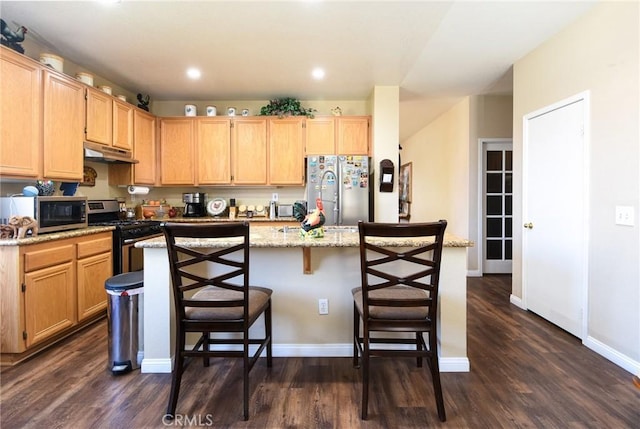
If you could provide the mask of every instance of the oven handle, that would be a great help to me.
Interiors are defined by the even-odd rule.
[[[122,245],[125,245],[134,244],[137,242],[145,240],[162,236],[163,234],[159,233],[161,234],[157,234],[147,235],[147,236],[128,239],[123,240]]]

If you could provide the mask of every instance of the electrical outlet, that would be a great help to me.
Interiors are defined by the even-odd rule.
[[[319,299],[318,302],[318,310],[320,315],[325,315],[329,314],[328,299]]]
[[[618,225],[634,226],[634,206],[615,206],[615,223]]]
[[[277,202],[278,200],[278,193],[272,193],[272,199],[270,200]]]

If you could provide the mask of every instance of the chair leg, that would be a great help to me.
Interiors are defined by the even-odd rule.
[[[417,332],[415,333],[416,345],[416,350],[421,352],[422,348],[422,342],[420,337],[422,334],[421,332]],[[420,368],[423,366],[423,360],[421,356],[416,357],[417,367]]]
[[[446,421],[446,416],[443,396],[440,377],[437,343],[434,331],[429,333],[430,350],[431,354],[429,359],[434,391],[436,402],[439,419],[443,422]],[[432,341],[432,335],[434,338]]]
[[[359,366],[359,362],[358,355],[359,357],[358,348],[360,327],[360,315],[354,302],[353,313],[353,324],[354,328],[353,335],[353,366],[357,368]]]
[[[368,412],[368,404],[369,382],[369,366],[370,362],[369,355],[369,333],[365,331],[363,335],[364,339],[363,346],[363,353],[361,358],[362,362],[362,403],[361,420],[367,420]]]
[[[175,354],[175,366],[172,375],[172,382],[168,405],[166,414],[173,418],[175,416],[175,412],[179,395],[181,380],[184,369],[184,357],[183,353],[185,346],[185,335],[180,328],[178,329],[176,341]]]
[[[210,346],[209,341],[210,337],[210,333],[206,332],[202,332],[203,340],[203,349],[206,353],[210,351]],[[208,368],[210,364],[210,360],[209,356],[204,356],[203,359],[203,366]]]
[[[250,365],[249,353],[248,332],[245,332],[244,352],[243,361],[243,407],[244,419],[246,422],[249,418],[249,363]]]
[[[267,358],[267,367],[272,368],[272,319],[271,304],[271,300],[269,300],[268,305],[265,311],[264,320],[265,318],[265,332],[268,343],[266,348]]]

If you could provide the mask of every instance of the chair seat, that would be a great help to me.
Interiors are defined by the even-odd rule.
[[[427,319],[429,310],[427,306],[416,307],[399,307],[377,306],[370,306],[369,316],[374,319],[412,320]],[[424,299],[428,297],[426,292],[418,289],[406,286],[399,285],[369,292],[369,299],[384,299],[396,301],[420,299]],[[363,314],[363,308],[362,287],[352,288],[352,294],[357,308],[360,314]]]
[[[236,307],[185,307],[185,314],[187,319],[198,320],[241,320],[243,317],[243,306]],[[195,293],[191,299],[196,300],[208,300],[212,301],[221,300],[239,300],[243,299],[243,293],[238,291],[233,291],[213,286],[208,286]],[[272,294],[272,290],[267,288],[252,286],[249,289],[249,318],[252,319],[258,315],[266,305]]]

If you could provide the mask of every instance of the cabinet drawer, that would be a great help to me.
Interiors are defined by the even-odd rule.
[[[111,236],[107,237],[79,242],[77,245],[77,258],[80,259],[90,256],[102,253],[111,252],[112,246],[112,240]]]
[[[24,272],[30,272],[39,269],[60,264],[74,260],[74,244],[68,244],[66,245],[48,247],[41,250],[25,252],[24,257]]]

